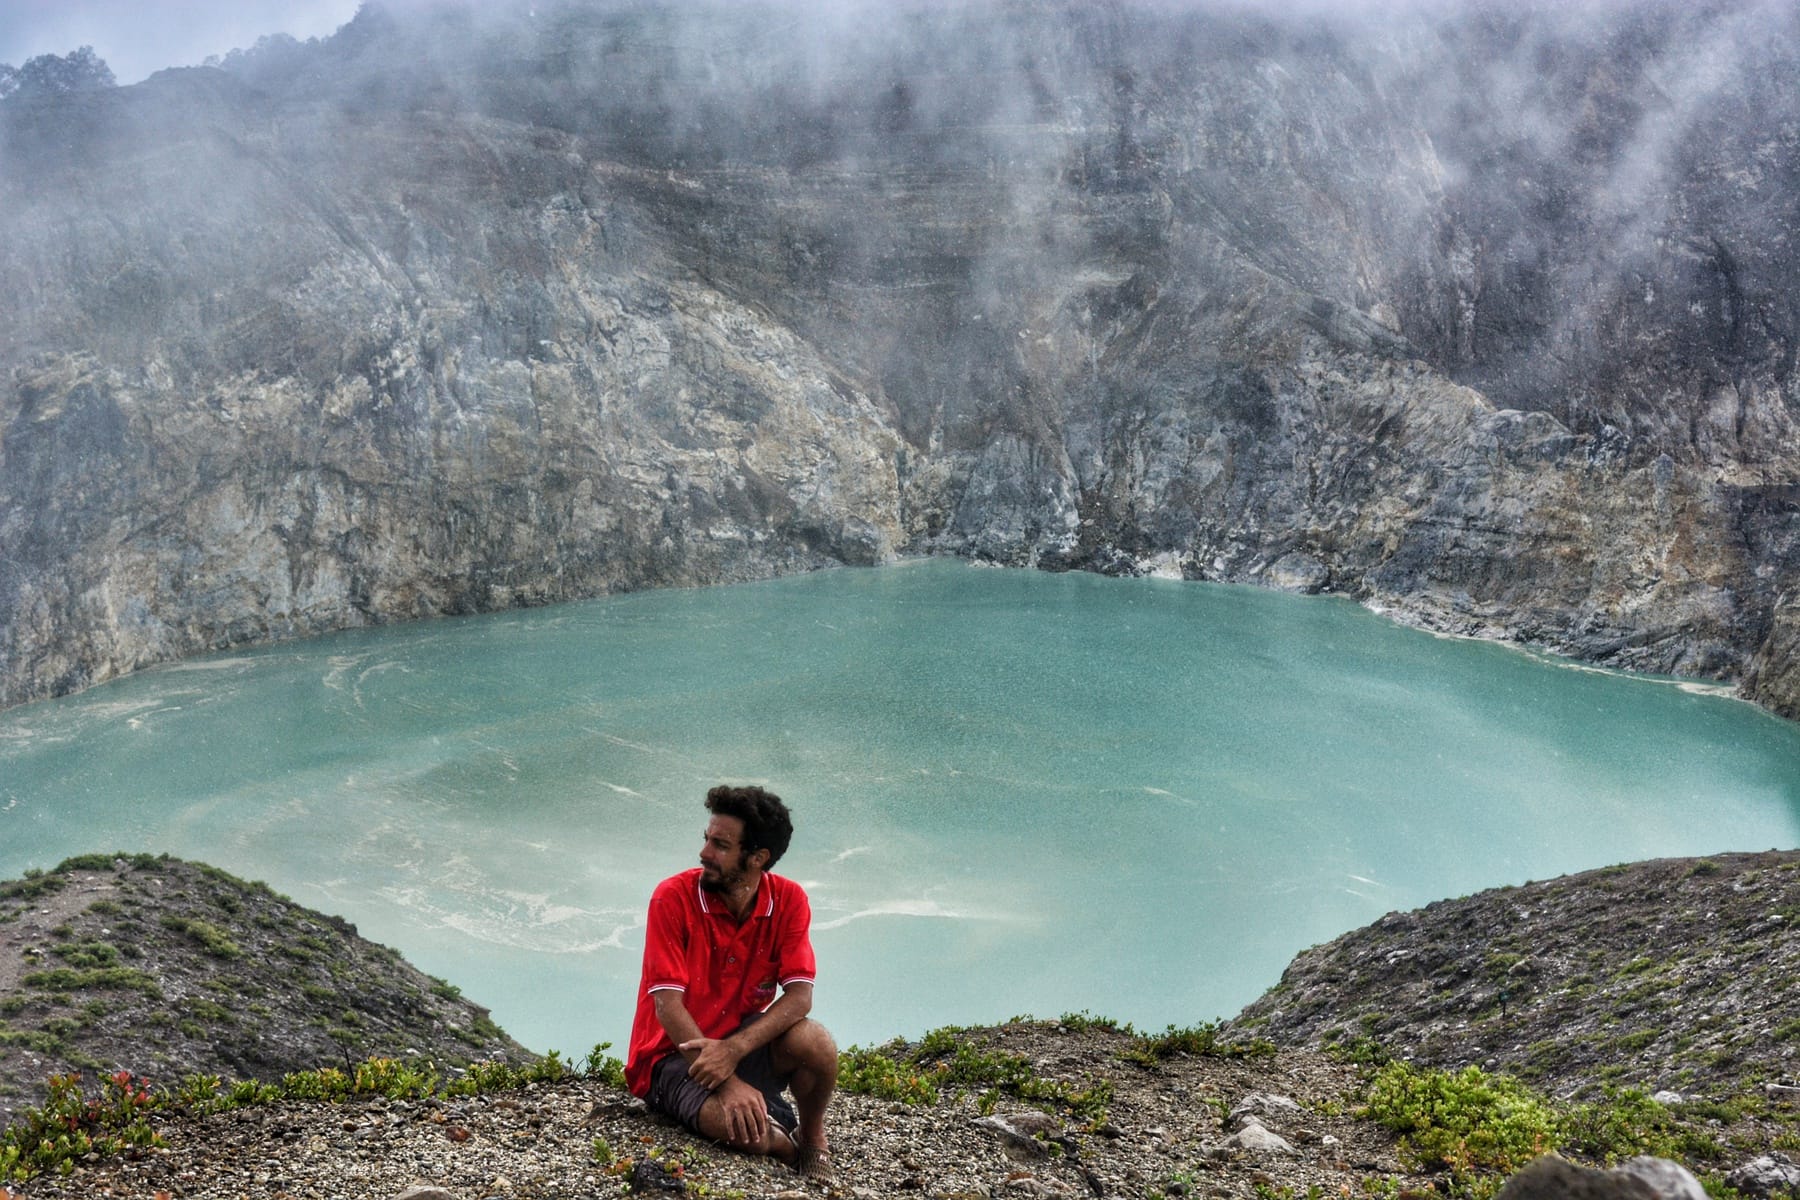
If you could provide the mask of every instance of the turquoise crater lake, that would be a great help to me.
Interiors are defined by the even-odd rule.
[[[1172,581],[981,569],[946,560],[702,590],[644,592],[569,606],[338,635],[158,669],[64,700],[0,712],[0,876],[94,850],[153,850],[206,861],[344,917],[484,1004],[527,1045],[581,1053],[601,1039],[624,1044],[641,949],[643,904],[656,880],[695,862],[706,787],[721,780],[766,782],[795,808],[799,834],[781,869],[811,889],[821,973],[816,1011],[847,1044],[917,1034],[934,1025],[1087,1009],[1153,1028],[1232,1014],[1274,982],[1295,952],[1392,911],[1488,887],[1629,860],[1800,844],[1800,730],[1710,689],[1607,673],[1495,645],[1444,639],[1395,626],[1344,601]]]

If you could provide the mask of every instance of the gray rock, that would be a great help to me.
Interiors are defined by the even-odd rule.
[[[975,1119],[973,1125],[996,1133],[1008,1149],[1022,1152],[1035,1157],[1047,1157],[1050,1152],[1047,1139],[1062,1133],[1063,1124],[1049,1114],[1033,1111],[1023,1111],[1014,1113],[993,1115]]]
[[[1775,1152],[1751,1159],[1726,1175],[1726,1183],[1750,1196],[1765,1197],[1781,1191],[1792,1192],[1800,1190],[1800,1163],[1786,1153]]]
[[[1268,1129],[1255,1119],[1246,1117],[1236,1131],[1209,1149],[1209,1154],[1216,1158],[1235,1157],[1238,1153],[1295,1155],[1299,1153],[1292,1144],[1278,1134]]]
[[[1291,552],[1280,557],[1263,572],[1263,581],[1269,586],[1285,591],[1311,594],[1321,590],[1329,580],[1329,569],[1317,559],[1309,555],[1296,552]]]
[[[457,1194],[448,1190],[433,1186],[417,1186],[408,1188],[395,1196],[393,1200],[463,1200]]]
[[[1532,1162],[1504,1185],[1499,1195],[1500,1200],[1707,1200],[1703,1187],[1683,1166],[1666,1160],[1644,1157],[1635,1158],[1610,1171],[1583,1167],[1554,1155],[1547,1155]]]
[[[1007,1179],[1002,1188],[1006,1194],[1030,1197],[1066,1197],[1076,1194],[1074,1188],[1061,1180],[1040,1178],[1035,1176],[1023,1175]]]
[[[630,1176],[631,1191],[635,1194],[660,1191],[677,1193],[686,1191],[686,1185],[682,1178],[671,1172],[659,1162],[649,1157],[642,1157],[634,1164]]]
[[[1627,1160],[1614,1169],[1613,1173],[1629,1176],[1645,1183],[1660,1200],[1706,1200],[1707,1194],[1702,1185],[1686,1168],[1670,1160],[1649,1156],[1638,1156]]]
[[[1230,1109],[1227,1119],[1229,1124],[1241,1124],[1250,1118],[1272,1118],[1278,1121],[1283,1118],[1300,1116],[1304,1110],[1296,1101],[1288,1097],[1266,1092],[1250,1092],[1243,1097]]]

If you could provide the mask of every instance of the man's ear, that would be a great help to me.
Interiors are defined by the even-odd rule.
[[[771,855],[767,848],[759,848],[748,855],[746,859],[747,864],[759,871],[767,870]]]

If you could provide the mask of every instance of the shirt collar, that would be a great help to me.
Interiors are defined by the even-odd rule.
[[[770,876],[766,871],[759,883],[758,895],[750,914],[751,918],[766,918],[772,915],[774,908],[774,889],[770,883]],[[700,878],[696,877],[696,893],[701,911],[712,916],[716,911],[709,902],[708,892],[700,885]],[[727,910],[720,908],[718,912],[728,914]]]

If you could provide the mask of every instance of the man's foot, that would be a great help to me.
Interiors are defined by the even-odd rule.
[[[792,1164],[795,1171],[807,1180],[826,1182],[832,1180],[834,1175],[830,1154],[826,1148],[803,1142],[798,1144],[796,1154]]]

